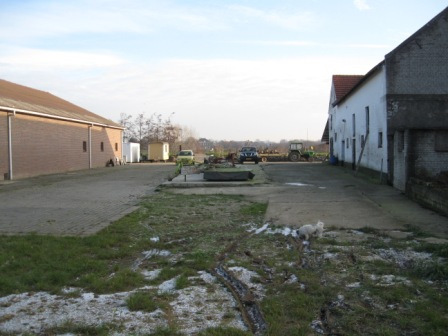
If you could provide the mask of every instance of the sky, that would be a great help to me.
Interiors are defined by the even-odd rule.
[[[446,0],[182,0],[0,0],[0,78],[51,93],[97,114],[117,122],[122,112],[134,116],[143,113],[148,117],[155,113],[171,119],[174,123],[189,128],[196,136],[214,140],[255,140],[274,141],[299,139],[320,140],[327,120],[332,74],[365,74],[383,60],[384,56],[423,26],[447,6]]]

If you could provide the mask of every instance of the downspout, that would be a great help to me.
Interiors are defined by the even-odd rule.
[[[91,132],[93,124],[89,125],[88,126],[88,141],[89,159],[89,169],[93,168],[92,167],[92,132]]]
[[[13,180],[13,168],[12,153],[12,125],[11,118],[16,115],[15,109],[12,113],[13,114],[9,113],[7,115],[8,138],[8,160],[9,164],[8,169],[8,178],[9,180]]]

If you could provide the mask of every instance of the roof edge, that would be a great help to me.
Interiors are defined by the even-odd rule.
[[[350,89],[344,96],[332,103],[333,108],[334,107],[338,105],[344,101],[365,82],[372,76],[377,72],[378,72],[385,62],[385,60],[383,60],[369,71],[369,72],[362,77],[357,84]]]
[[[124,130],[126,128],[97,122],[90,121],[79,119],[57,116],[49,114],[38,112],[20,109],[12,108],[13,107],[0,106],[0,111],[11,112],[15,114],[15,113],[19,113],[29,115],[39,116],[45,118],[60,120],[68,121],[85,124],[111,128]]]
[[[448,16],[448,5],[447,7],[429,21],[419,29],[401,43],[391,51],[385,55],[385,59],[390,57],[396,52],[414,39],[423,31],[427,29],[431,26],[437,21],[445,14],[447,14]]]

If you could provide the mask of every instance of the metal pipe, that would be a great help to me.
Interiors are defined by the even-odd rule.
[[[93,126],[92,124],[88,126],[88,135],[89,157],[89,169],[93,168],[92,167],[92,133],[91,131]]]
[[[15,112],[13,109],[13,114],[8,113],[7,117],[8,137],[8,178],[9,180],[13,180],[13,162],[12,153],[12,124],[11,119],[14,115],[15,117]]]

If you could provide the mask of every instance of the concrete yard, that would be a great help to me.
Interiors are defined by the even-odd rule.
[[[0,183],[0,234],[30,233],[64,235],[86,235],[93,234],[130,211],[135,210],[141,198],[154,192],[155,188],[161,184],[176,193],[189,194],[226,194],[245,195],[255,200],[268,203],[265,221],[275,225],[296,228],[304,224],[314,224],[321,219],[327,227],[352,228],[370,227],[390,232],[416,226],[441,238],[448,238],[448,218],[423,208],[392,187],[354,176],[351,170],[320,163],[289,163],[246,164],[240,167],[255,172],[255,179],[247,181],[215,182],[204,181],[201,174],[180,175],[171,182],[167,178],[175,172],[174,164],[138,164],[44,176],[16,181],[4,181]]]

